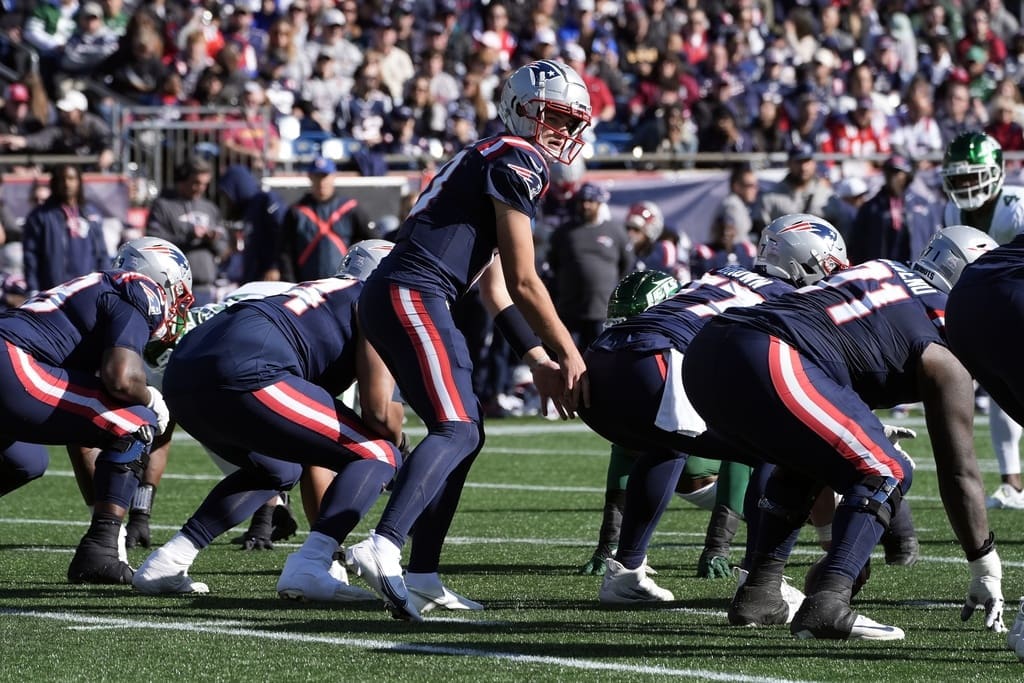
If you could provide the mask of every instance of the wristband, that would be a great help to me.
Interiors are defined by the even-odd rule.
[[[979,549],[975,551],[966,553],[966,559],[970,562],[980,559],[994,550],[994,533],[990,532],[989,536]]]
[[[515,305],[511,305],[499,312],[494,319],[495,325],[506,339],[512,349],[521,360],[531,348],[542,345],[540,338],[532,329]]]

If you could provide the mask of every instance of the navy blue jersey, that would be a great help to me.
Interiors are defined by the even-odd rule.
[[[947,296],[910,268],[895,261],[874,260],[840,272],[814,285],[755,308],[725,312],[720,318],[724,321],[735,321],[764,331],[781,339],[818,364],[838,382],[852,387],[868,405],[874,408],[919,400],[915,374],[917,362],[926,347],[934,342],[945,346],[944,315]]]
[[[43,362],[67,369],[93,373],[100,367],[103,353],[113,347],[129,348],[141,354],[145,345],[164,322],[164,291],[154,282],[142,274],[126,271],[115,270],[94,272],[40,293],[17,308],[0,313],[0,337],[9,341]]]
[[[728,309],[738,306],[753,306],[793,291],[793,286],[779,279],[758,274],[737,266],[729,266],[712,272],[694,281],[668,299],[608,329],[593,343],[592,347],[611,351],[629,349],[642,352],[674,348],[684,352],[692,339],[708,320]]]
[[[373,275],[422,291],[440,291],[451,301],[463,295],[492,260],[497,247],[496,221],[493,198],[534,219],[539,201],[548,189],[548,168],[542,154],[524,139],[512,136],[500,136],[485,139],[465,148],[443,166],[417,201],[398,233],[395,247]]]
[[[352,343],[356,335],[356,303],[362,290],[362,281],[332,277],[298,284],[281,294],[258,300],[241,301],[188,333],[171,356],[166,373],[188,372],[191,377],[176,377],[178,384],[207,385],[240,390],[258,389],[278,381],[283,374],[293,374],[325,388],[334,395],[339,394],[356,379],[356,345]]]

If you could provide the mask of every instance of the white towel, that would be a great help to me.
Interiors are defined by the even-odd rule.
[[[669,349],[662,354],[668,367],[665,388],[655,424],[658,427],[666,431],[680,433],[687,436],[696,437],[707,430],[706,424],[691,404],[685,392],[682,382],[682,366],[684,355],[675,349]]]

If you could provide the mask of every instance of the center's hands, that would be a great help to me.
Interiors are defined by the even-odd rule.
[[[966,622],[976,610],[982,610],[984,614],[984,623],[986,628],[997,633],[1007,632],[1003,619],[1004,600],[1001,588],[1002,571],[1000,559],[994,547],[990,552],[980,558],[969,562],[971,579],[966,600],[961,612],[961,619]]]

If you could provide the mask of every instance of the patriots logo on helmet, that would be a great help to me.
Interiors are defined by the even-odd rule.
[[[141,246],[140,251],[144,251],[162,254],[168,256],[179,266],[183,269],[189,269],[189,264],[187,259],[181,251],[165,245],[151,245],[142,247]]]
[[[778,234],[793,232],[811,232],[825,241],[830,249],[834,245],[837,233],[832,229],[827,226],[809,221],[801,221],[785,227],[778,231]]]

